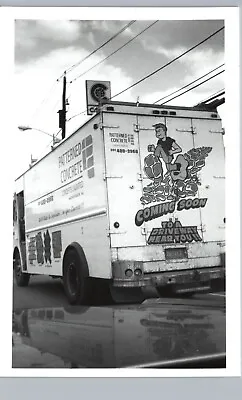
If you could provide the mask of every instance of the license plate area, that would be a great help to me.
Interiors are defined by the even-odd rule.
[[[167,261],[174,260],[188,259],[188,255],[187,248],[185,247],[180,247],[178,248],[168,248],[164,249],[165,257],[165,258]]]

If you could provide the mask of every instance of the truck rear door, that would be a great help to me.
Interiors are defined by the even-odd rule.
[[[202,222],[204,241],[221,241],[225,240],[225,168],[225,158],[223,140],[223,134],[220,120],[214,120],[198,119],[193,121],[194,126],[197,133],[194,137],[195,147],[200,147],[205,146],[211,149],[205,161],[206,165],[199,173],[199,179],[201,183],[199,187],[199,194],[200,198],[207,198],[207,202],[206,207],[200,209]]]
[[[134,127],[137,122],[136,115],[104,113],[103,114],[103,131],[104,139],[106,168],[105,177],[107,188],[108,205],[110,226],[110,233],[111,246],[114,247],[140,246],[145,245],[145,236],[142,234],[142,230],[137,228],[134,222],[135,215],[140,206],[140,199],[142,195],[142,184],[140,176],[140,160],[138,138],[137,132],[134,131]]]
[[[196,181],[188,177],[188,163],[183,156],[195,146],[192,122],[191,118],[160,117],[138,116],[139,137],[140,151],[142,168],[143,188],[143,192],[142,201],[143,207],[150,211],[151,216],[143,224],[147,233],[147,241],[153,229],[163,227],[162,223],[169,220],[171,218],[173,222],[177,219],[177,226],[188,227],[196,227],[197,232],[202,239],[201,220],[200,209],[191,206],[191,199],[187,204],[187,200],[192,196],[198,197],[198,185]],[[180,148],[179,152],[173,155],[173,160],[167,163],[161,154],[158,158],[154,156],[154,150],[157,146],[158,139],[155,132],[153,125],[159,122],[164,123],[167,128],[167,137],[173,139],[173,143],[177,144]],[[153,145],[153,152],[148,150],[149,145]],[[166,244],[165,238],[168,236],[164,234],[164,240],[161,244]],[[173,168],[172,175],[168,170],[168,168]],[[179,164],[176,168],[176,160],[179,160]],[[156,216],[155,206],[159,211]],[[173,239],[170,243],[174,243]],[[167,211],[169,205],[169,210]]]

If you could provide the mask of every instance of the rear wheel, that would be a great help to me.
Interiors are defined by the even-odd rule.
[[[26,286],[28,286],[30,275],[27,273],[23,273],[22,270],[21,260],[20,256],[19,251],[16,251],[14,259],[14,274],[17,285],[21,287]]]
[[[67,253],[64,260],[64,272],[63,279],[64,289],[67,297],[70,304],[87,304],[90,300],[91,289],[90,287],[91,283],[89,277],[85,276],[79,255],[75,249],[70,249]]]

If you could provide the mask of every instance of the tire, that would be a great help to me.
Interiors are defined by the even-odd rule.
[[[17,285],[17,286],[21,287],[28,286],[29,282],[30,276],[28,273],[24,273],[22,272],[22,268],[20,256],[19,251],[17,251],[15,255],[14,264],[14,274]]]
[[[91,290],[90,285],[90,278],[86,276],[83,272],[83,270],[80,258],[76,250],[74,249],[69,249],[65,257],[64,262],[63,281],[65,293],[68,299],[69,303],[73,305],[76,304],[88,304],[90,301]]]

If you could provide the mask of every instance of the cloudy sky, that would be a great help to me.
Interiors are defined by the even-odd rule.
[[[85,114],[75,116],[86,109],[85,80],[110,80],[112,96],[164,65],[224,26],[224,20],[157,21],[154,25],[155,20],[137,20],[93,55],[88,57],[91,53],[128,24],[131,20],[114,21],[92,20],[87,21],[73,20],[28,20],[18,19],[15,23],[15,85],[17,110],[16,121],[17,125],[27,125],[53,134],[59,130],[57,111],[61,108],[62,82],[60,78],[65,70],[71,70],[67,74],[67,95],[69,103],[67,117],[67,136],[90,117]],[[224,32],[223,30],[186,55],[144,81],[116,97],[115,100],[126,101],[136,101],[152,103],[198,78],[224,63]],[[51,138],[37,131],[18,132],[18,140],[23,149],[19,166],[22,173],[28,166],[31,156],[39,157],[50,149]],[[167,104],[192,106],[224,88],[224,73]],[[145,29],[149,28],[105,61],[86,73],[87,70],[94,66]],[[223,69],[222,67],[203,79],[204,80]],[[223,118],[223,105],[218,109]]]

